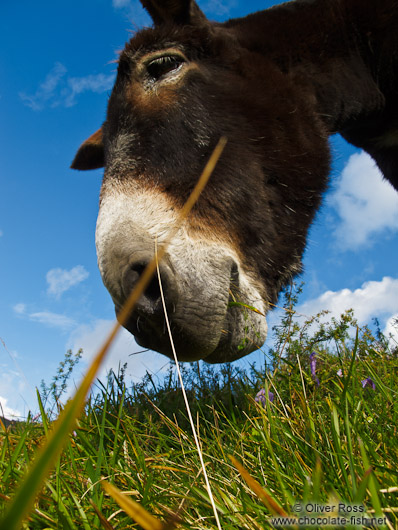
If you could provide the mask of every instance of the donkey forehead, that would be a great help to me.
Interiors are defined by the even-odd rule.
[[[118,82],[114,85],[113,94],[116,98],[110,98],[108,118],[113,117],[118,113],[131,113],[130,118],[133,119],[137,110],[139,116],[160,120],[165,117],[164,110],[173,111],[174,106],[178,103],[186,119],[192,122],[192,112],[196,109],[196,118],[205,118],[206,110],[217,115],[217,121],[231,125],[230,115],[234,114],[234,132],[241,127],[238,117],[246,118],[250,121],[254,111],[256,123],[260,120],[260,116],[267,116],[268,124],[277,116],[286,115],[285,123],[288,127],[298,99],[302,99],[297,91],[292,90],[292,81],[289,76],[283,75],[269,59],[260,56],[255,52],[240,45],[230,30],[223,28],[215,28],[216,37],[209,38],[208,30],[193,28],[191,32],[184,27],[169,32],[162,28],[147,29],[140,32],[127,43],[119,58]],[[168,56],[182,60],[183,66],[179,74],[169,81],[147,85],[144,72],[151,61],[162,58]],[[231,137],[231,129],[218,134],[227,134]],[[212,129],[216,123],[214,119],[208,126]],[[255,112],[252,103],[256,99],[257,105]],[[227,113],[220,112],[220,108],[228,109]],[[120,130],[120,122],[116,130]]]
[[[182,26],[160,26],[162,27],[147,28],[138,32],[126,44],[124,49],[120,55],[120,60],[126,59],[133,62],[140,61],[146,54],[170,48],[175,48],[185,53],[189,60],[193,60],[206,57],[213,57],[222,56],[223,63],[223,67],[237,59],[237,52],[240,47],[232,32],[226,28],[218,26],[204,27]]]

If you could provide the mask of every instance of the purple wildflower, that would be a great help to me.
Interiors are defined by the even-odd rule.
[[[337,372],[337,376],[342,377],[343,377],[343,374],[342,369],[339,369]]]
[[[312,377],[318,387],[320,384],[318,377],[316,375],[316,352],[312,352],[310,355],[310,368]]]
[[[363,388],[370,387],[374,390],[376,389],[376,386],[373,380],[369,377],[361,381],[362,386]]]
[[[256,403],[261,403],[265,408],[266,402],[266,394],[265,389],[262,388],[257,394],[255,398]],[[268,394],[268,398],[270,402],[273,402],[274,400],[274,395],[273,393],[269,391]]]

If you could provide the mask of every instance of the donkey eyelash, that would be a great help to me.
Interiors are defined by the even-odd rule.
[[[146,64],[146,68],[147,72],[152,79],[156,81],[171,72],[178,70],[185,61],[181,56],[171,55],[165,55],[153,59]]]

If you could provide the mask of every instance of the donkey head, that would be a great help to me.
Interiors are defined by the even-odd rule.
[[[79,148],[72,166],[80,170],[105,166],[96,235],[99,269],[118,312],[159,245],[164,242],[177,216],[220,137],[227,137],[227,145],[203,194],[171,243],[159,269],[179,360],[232,361],[262,346],[267,332],[265,314],[276,301],[280,290],[299,272],[308,229],[327,183],[329,164],[328,134],[333,131],[332,115],[321,107],[324,103],[319,94],[319,83],[308,79],[314,60],[308,58],[306,66],[296,59],[297,47],[302,37],[297,29],[285,38],[279,53],[277,43],[282,24],[295,28],[295,8],[285,4],[280,15],[279,31],[274,29],[278,13],[277,9],[221,24],[210,23],[194,2],[189,0],[140,0],[154,21],[154,27],[140,31],[127,44],[119,59],[117,78],[109,102],[105,124]],[[153,279],[125,326],[143,346],[171,356],[157,279]],[[314,12],[313,30],[320,32],[319,16]],[[313,2],[302,1],[303,14]],[[336,97],[332,86],[329,99]],[[319,46],[314,37],[311,46]]]

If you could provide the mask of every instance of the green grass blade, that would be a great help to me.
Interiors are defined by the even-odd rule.
[[[365,497],[369,482],[370,477],[372,472],[372,468],[368,468],[365,472],[363,477],[358,487],[356,492],[356,496],[354,497],[353,502],[355,504],[362,504]]]
[[[49,431],[48,423],[48,419],[41,397],[39,390],[36,387],[36,393],[39,406],[39,408],[42,420],[43,429],[46,436],[48,435],[48,429]]]
[[[37,493],[44,481],[55,461],[59,456],[69,433],[72,430],[76,417],[80,411],[80,401],[75,398],[65,409],[64,412],[51,433],[44,447],[40,450],[29,471],[25,479],[18,489],[3,519],[0,523],[0,530],[18,530],[24,518],[30,510],[33,504]],[[78,393],[77,397],[84,402],[85,393],[82,398]]]
[[[359,445],[363,462],[363,466],[366,471],[370,470],[370,472],[368,484],[368,488],[370,492],[371,499],[372,505],[375,511],[376,517],[382,517],[383,515],[381,504],[378,491],[379,489],[375,475],[369,461],[365,447],[363,441],[359,438]]]
[[[69,530],[78,530],[78,528],[73,521],[67,508],[64,503],[62,498],[59,495],[56,489],[52,487],[51,483],[47,480],[47,486],[52,493],[52,497],[57,504],[57,509],[59,514]]]
[[[349,417],[348,401],[346,398],[345,403],[345,409],[344,420],[347,440],[347,444],[348,450],[347,454],[349,463],[350,472],[352,484],[352,498],[355,498],[357,494],[357,486],[355,468],[354,464],[353,451],[353,447],[351,435],[351,429]]]
[[[30,424],[25,426],[25,427],[17,445],[14,450],[9,459],[8,464],[1,478],[1,482],[4,484],[7,480],[10,475],[14,472],[14,467],[16,462],[19,457],[25,446],[30,429]]]
[[[351,378],[352,378],[355,365],[356,354],[357,354],[359,342],[359,330],[357,326],[356,332],[356,336],[350,364],[347,375],[344,382],[344,387],[341,395],[340,402],[340,403],[344,403]]]
[[[40,450],[27,473],[26,477],[18,489],[7,510],[4,517],[0,522],[0,530],[19,530],[24,518],[29,512],[33,506],[34,500],[46,477],[60,455],[69,435],[76,423],[76,418],[80,415],[83,410],[87,393],[110,344],[116,333],[113,333],[107,340],[94,360],[75,395],[67,404],[50,432],[46,441]],[[115,326],[114,331],[119,328]]]
[[[346,486],[349,487],[349,482],[342,456],[344,452],[341,445],[341,437],[339,421],[338,412],[336,407],[334,403],[332,403],[332,420],[331,424],[332,436],[335,449],[334,457],[340,471],[341,475],[344,479]]]

